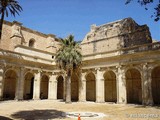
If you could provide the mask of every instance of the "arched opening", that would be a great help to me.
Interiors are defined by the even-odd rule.
[[[105,82],[104,86],[105,90],[105,101],[108,102],[117,102],[117,96],[116,81],[116,76],[114,72],[112,71],[107,71],[109,72],[105,72],[104,76]]]
[[[30,39],[29,41],[29,45],[28,46],[32,48],[36,47],[35,46],[35,40],[34,39]]]
[[[57,99],[63,99],[64,89],[64,80],[62,76],[59,76],[57,80],[58,81],[57,86]]]
[[[127,98],[127,102],[130,103],[134,103],[141,104],[142,102],[142,93],[141,80],[141,76],[139,71],[135,69],[129,69],[126,73],[126,82]]]
[[[34,75],[32,73],[28,73],[25,75],[24,88],[24,98],[25,100],[32,99],[33,98],[33,94],[34,80]]]
[[[96,84],[95,75],[93,73],[89,73],[86,77],[86,100],[89,101],[96,101]]]
[[[41,79],[40,90],[40,99],[48,99],[48,88],[49,80],[48,76],[44,75],[43,75]]]
[[[152,86],[152,95],[154,104],[160,104],[160,65],[158,68],[157,66],[154,70],[153,68],[152,75],[152,84],[151,82]]]
[[[76,74],[77,73],[72,73],[71,80],[71,100],[74,101],[78,101],[78,92],[79,94],[78,89],[79,87],[78,80],[79,82],[78,77]]]
[[[5,74],[4,85],[4,89],[3,96],[4,100],[13,100],[15,97],[16,89],[17,79],[17,75],[15,71],[13,70],[8,70]]]

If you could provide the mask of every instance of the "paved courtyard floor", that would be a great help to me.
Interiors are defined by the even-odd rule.
[[[81,116],[81,120],[130,120],[160,120],[160,107],[155,106],[151,107],[147,107],[139,105],[125,105],[119,104],[99,103],[87,102],[83,103],[79,102],[74,102],[71,104],[66,104],[63,102],[51,100],[39,100],[35,101],[31,100],[32,101],[0,101],[0,120],[12,120],[10,119],[19,120],[78,120],[78,118],[71,118],[63,117],[62,114],[66,112],[91,112],[104,113],[106,116],[102,118],[82,118]]]

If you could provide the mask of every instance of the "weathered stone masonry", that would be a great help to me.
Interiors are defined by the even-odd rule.
[[[91,30],[85,37],[81,44],[83,59],[83,63],[81,71],[76,72],[72,74],[71,87],[71,93],[72,101],[78,101],[83,102],[87,101],[102,102],[113,102],[121,104],[132,103],[150,105],[160,103],[160,46],[160,42],[153,42],[148,27],[145,25],[140,26],[132,18],[128,18],[121,20],[99,26],[93,25],[91,26]],[[2,39],[0,43],[0,100],[12,100],[10,99],[22,100],[35,99],[33,100],[44,99],[65,99],[65,75],[57,67],[54,58],[55,55],[60,46],[58,40],[55,35],[49,34],[47,35],[30,29],[23,26],[21,23],[15,21],[13,22],[4,22]]]

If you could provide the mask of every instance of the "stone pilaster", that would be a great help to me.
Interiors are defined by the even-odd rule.
[[[0,100],[4,99],[3,98],[3,93],[4,83],[3,85],[4,81],[4,72],[3,68],[0,68]]]
[[[82,73],[81,76],[81,80],[79,80],[79,102],[85,102],[86,100],[86,77],[85,79],[86,73]]]
[[[40,87],[41,75],[41,71],[37,71],[39,72],[35,73],[34,84],[33,95],[33,99],[36,100],[40,99]]]
[[[99,70],[101,69],[99,68],[97,69],[95,70],[97,70],[96,79],[96,102],[100,102],[98,103],[102,102],[106,101],[104,99],[104,77],[103,76],[104,72]]]
[[[148,69],[148,65],[146,64],[145,63],[142,67],[142,73],[141,71],[142,79],[141,77],[142,81],[142,104],[145,105],[153,105],[152,90],[151,83],[152,79],[151,74],[151,70]]]
[[[124,68],[121,66],[117,66],[117,70],[118,68],[117,73],[117,78],[116,76],[117,80],[117,103],[122,104],[126,104],[127,103],[127,99],[126,86],[125,69],[124,71]]]
[[[53,100],[57,99],[57,82],[56,77],[58,76],[54,75],[51,75],[49,81],[49,90],[48,99],[55,99]]]
[[[20,68],[19,73],[17,80],[16,94],[15,99],[18,100],[23,100],[24,86],[24,68]]]
[[[10,38],[11,38],[11,41],[12,45],[13,45],[11,49],[15,50],[14,49],[14,47],[17,45],[21,45],[23,41],[22,40],[22,36],[21,29],[22,23],[16,22],[18,21],[13,21],[12,30],[12,34]]]
[[[55,38],[56,36],[52,34],[48,34],[47,40],[50,42],[47,42],[48,46],[47,44],[48,48],[47,46],[48,50],[53,51],[53,53],[55,53],[57,49],[56,47],[56,43]]]

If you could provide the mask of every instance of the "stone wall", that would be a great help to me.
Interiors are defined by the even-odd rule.
[[[132,46],[150,43],[152,42],[151,36],[149,30],[149,28],[145,25],[139,26],[134,20],[130,18],[125,19],[109,23],[99,26],[93,25],[91,26],[91,30],[85,37],[81,44],[82,48],[82,53],[83,55],[95,53],[104,52],[110,51]],[[31,47],[44,51],[55,53],[59,48],[60,46],[57,38],[52,34],[45,34],[25,27],[20,23],[15,21],[11,22],[13,23],[5,21],[3,26],[3,30],[2,39],[0,43],[0,48],[7,50],[14,51],[15,47],[18,45],[29,46],[30,41],[32,40],[34,45],[29,47]]]
[[[10,50],[10,49],[11,43],[10,45],[11,41],[10,37],[12,32],[11,28],[11,24],[9,23],[7,24],[3,24],[2,38],[0,42],[0,48],[8,50]]]
[[[34,45],[33,47],[37,49],[45,51],[50,52],[56,53],[59,47],[59,43],[57,38],[52,34],[44,34],[37,31],[32,30],[21,25],[23,24],[20,23],[15,21],[11,22],[13,23],[5,21],[3,25],[3,29],[2,38],[0,44],[0,48],[7,50],[14,51],[15,46],[20,45],[29,46],[29,41],[32,40],[34,41]]]
[[[130,18],[127,18],[125,19],[110,23],[99,26],[93,25],[91,26],[91,30],[85,37],[81,44],[82,48],[82,53],[83,55],[95,53],[104,52],[110,51],[132,46],[150,43],[152,43],[151,34],[150,36],[149,28],[145,25],[139,26],[134,20]]]
[[[160,91],[156,85],[160,85],[158,79],[160,78],[159,74],[160,68],[160,55],[159,51],[160,47],[160,43],[152,43],[148,27],[146,26],[139,26],[131,19],[126,19],[98,26],[93,25],[91,31],[85,38],[81,44],[82,45],[83,63],[81,72],[77,74],[73,74],[71,82],[71,97],[73,101],[86,101],[104,102],[131,103],[141,103],[145,105],[152,105],[153,102],[159,104],[160,98]],[[65,78],[64,74],[58,70],[54,61],[50,52],[56,51],[59,46],[59,44],[53,35],[48,35],[34,31],[24,27],[19,22],[5,22],[2,39],[0,45],[4,50],[0,50],[0,99],[15,99],[19,100],[28,99],[32,99],[36,100],[41,98],[56,99],[65,99],[65,84],[63,77]],[[30,38],[35,44],[33,48],[28,47]],[[53,44],[54,47],[48,47]],[[103,52],[103,54],[99,54],[99,52]],[[137,47],[130,48],[130,47],[135,46]],[[42,78],[44,74],[46,77]],[[146,45],[140,45],[142,44],[148,44]],[[113,51],[111,52],[105,52],[107,51]],[[11,78],[14,78],[14,82]],[[128,47],[125,49],[121,48]],[[151,83],[152,79],[154,82]],[[121,49],[123,50],[116,50]],[[91,54],[96,53],[98,54]]]

